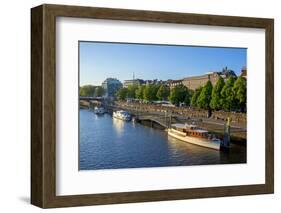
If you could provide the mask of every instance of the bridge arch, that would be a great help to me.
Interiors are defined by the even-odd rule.
[[[168,120],[164,120],[166,119],[161,117],[147,116],[139,116],[138,118],[137,116],[137,121],[146,125],[150,125],[148,126],[164,129],[168,128],[167,121]]]

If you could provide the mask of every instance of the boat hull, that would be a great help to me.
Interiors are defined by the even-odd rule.
[[[196,145],[203,147],[209,148],[211,149],[220,150],[220,142],[218,141],[214,141],[210,142],[210,141],[199,138],[198,138],[187,136],[185,134],[172,129],[169,129],[168,131],[168,135],[172,137],[182,141],[185,142]]]
[[[106,111],[102,108],[95,108],[94,111],[95,114],[100,115],[104,114],[105,112]]]
[[[121,116],[114,112],[113,113],[113,118],[114,118],[125,121],[130,121],[131,120],[131,116]]]
[[[113,116],[113,118],[125,121],[130,121],[132,119],[128,118],[122,118],[118,116]]]

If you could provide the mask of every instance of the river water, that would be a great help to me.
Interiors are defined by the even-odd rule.
[[[246,163],[246,147],[232,144],[231,151],[228,153],[222,152],[186,143],[173,138],[169,137],[165,131],[159,130],[144,126],[140,124],[132,122],[126,122],[113,118],[109,114],[97,115],[86,109],[80,109],[79,158],[79,166],[80,170],[110,169],[127,168],[159,167],[170,166],[204,165],[209,164],[244,163]]]

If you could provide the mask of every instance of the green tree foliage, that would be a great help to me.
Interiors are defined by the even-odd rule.
[[[191,99],[193,95],[193,91],[188,89],[188,87],[186,93],[185,97],[184,102],[186,106],[190,106],[191,104]]]
[[[127,98],[133,98],[133,100],[136,96],[136,91],[138,88],[138,86],[133,84],[134,85],[129,85],[127,89]]]
[[[103,96],[105,91],[104,90],[101,86],[99,86],[95,88],[94,96],[97,97],[102,97]]]
[[[119,100],[125,100],[127,98],[128,92],[128,88],[121,88],[117,91],[116,95]]]
[[[155,84],[149,84],[147,85],[146,85],[143,92],[143,96],[144,100],[149,101],[157,100],[157,92],[160,86],[161,85]]]
[[[230,111],[234,109],[235,109],[235,93],[233,89],[234,84],[235,80],[234,79],[231,75],[227,80],[221,92],[222,100],[222,108],[226,111]]]
[[[143,100],[144,98],[144,93],[145,85],[139,85],[136,91],[135,92],[135,97],[138,99]]]
[[[81,87],[80,88],[79,92],[80,96],[89,97],[93,97],[95,92],[96,86],[90,85],[86,85]]]
[[[159,101],[160,100],[167,100],[167,99],[169,95],[169,88],[167,86],[163,85],[161,85],[158,90],[156,95]]]
[[[152,87],[152,94],[153,100],[158,100],[157,93],[161,85],[159,84],[153,84]]]
[[[247,90],[247,84],[246,79],[241,76],[235,81],[233,88],[234,93],[235,97],[235,102],[237,103],[237,107],[243,112],[246,110],[246,106]]]
[[[202,90],[202,87],[200,87],[196,89],[195,90],[193,93],[191,100],[191,106],[194,107],[198,107],[197,102],[199,96]]]
[[[213,87],[211,82],[209,80],[202,89],[202,90],[198,98],[197,103],[199,107],[203,109],[208,109],[209,111],[210,107],[210,103],[212,95],[212,91]]]
[[[153,91],[154,93],[153,89],[153,85],[147,84],[149,85],[146,85],[144,90],[143,92],[143,96],[144,100],[148,101],[152,101],[154,97],[153,96]]]
[[[189,96],[189,93],[187,87],[186,87],[182,85],[178,85],[173,88],[172,88],[170,92],[169,99],[170,100],[172,104],[174,104],[178,106],[180,103],[185,102],[191,102],[186,100],[185,101],[186,96]]]
[[[221,92],[225,84],[223,78],[221,77],[220,76],[217,82],[212,91],[211,101],[210,103],[210,107],[215,110],[218,110],[222,108],[222,99]]]

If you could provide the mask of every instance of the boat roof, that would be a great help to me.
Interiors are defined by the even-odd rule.
[[[172,124],[173,127],[180,128],[186,128],[197,127],[197,125],[191,125],[185,124],[175,123],[177,124]],[[207,130],[199,129],[193,129],[190,131],[201,133],[208,133],[208,131]]]
[[[180,128],[185,128],[185,124],[175,123],[177,124],[172,124],[173,127]]]
[[[197,127],[197,125],[191,124],[185,124],[185,127],[192,128],[193,126],[193,128]]]
[[[116,112],[121,113],[130,113],[124,110],[120,110]]]
[[[207,130],[199,129],[195,129],[197,130],[192,130],[192,131],[200,133],[208,133],[208,131]]]
[[[192,128],[193,127],[194,128],[198,126],[196,125],[191,124],[187,124],[175,123],[177,124],[173,124],[171,125],[177,128]]]

